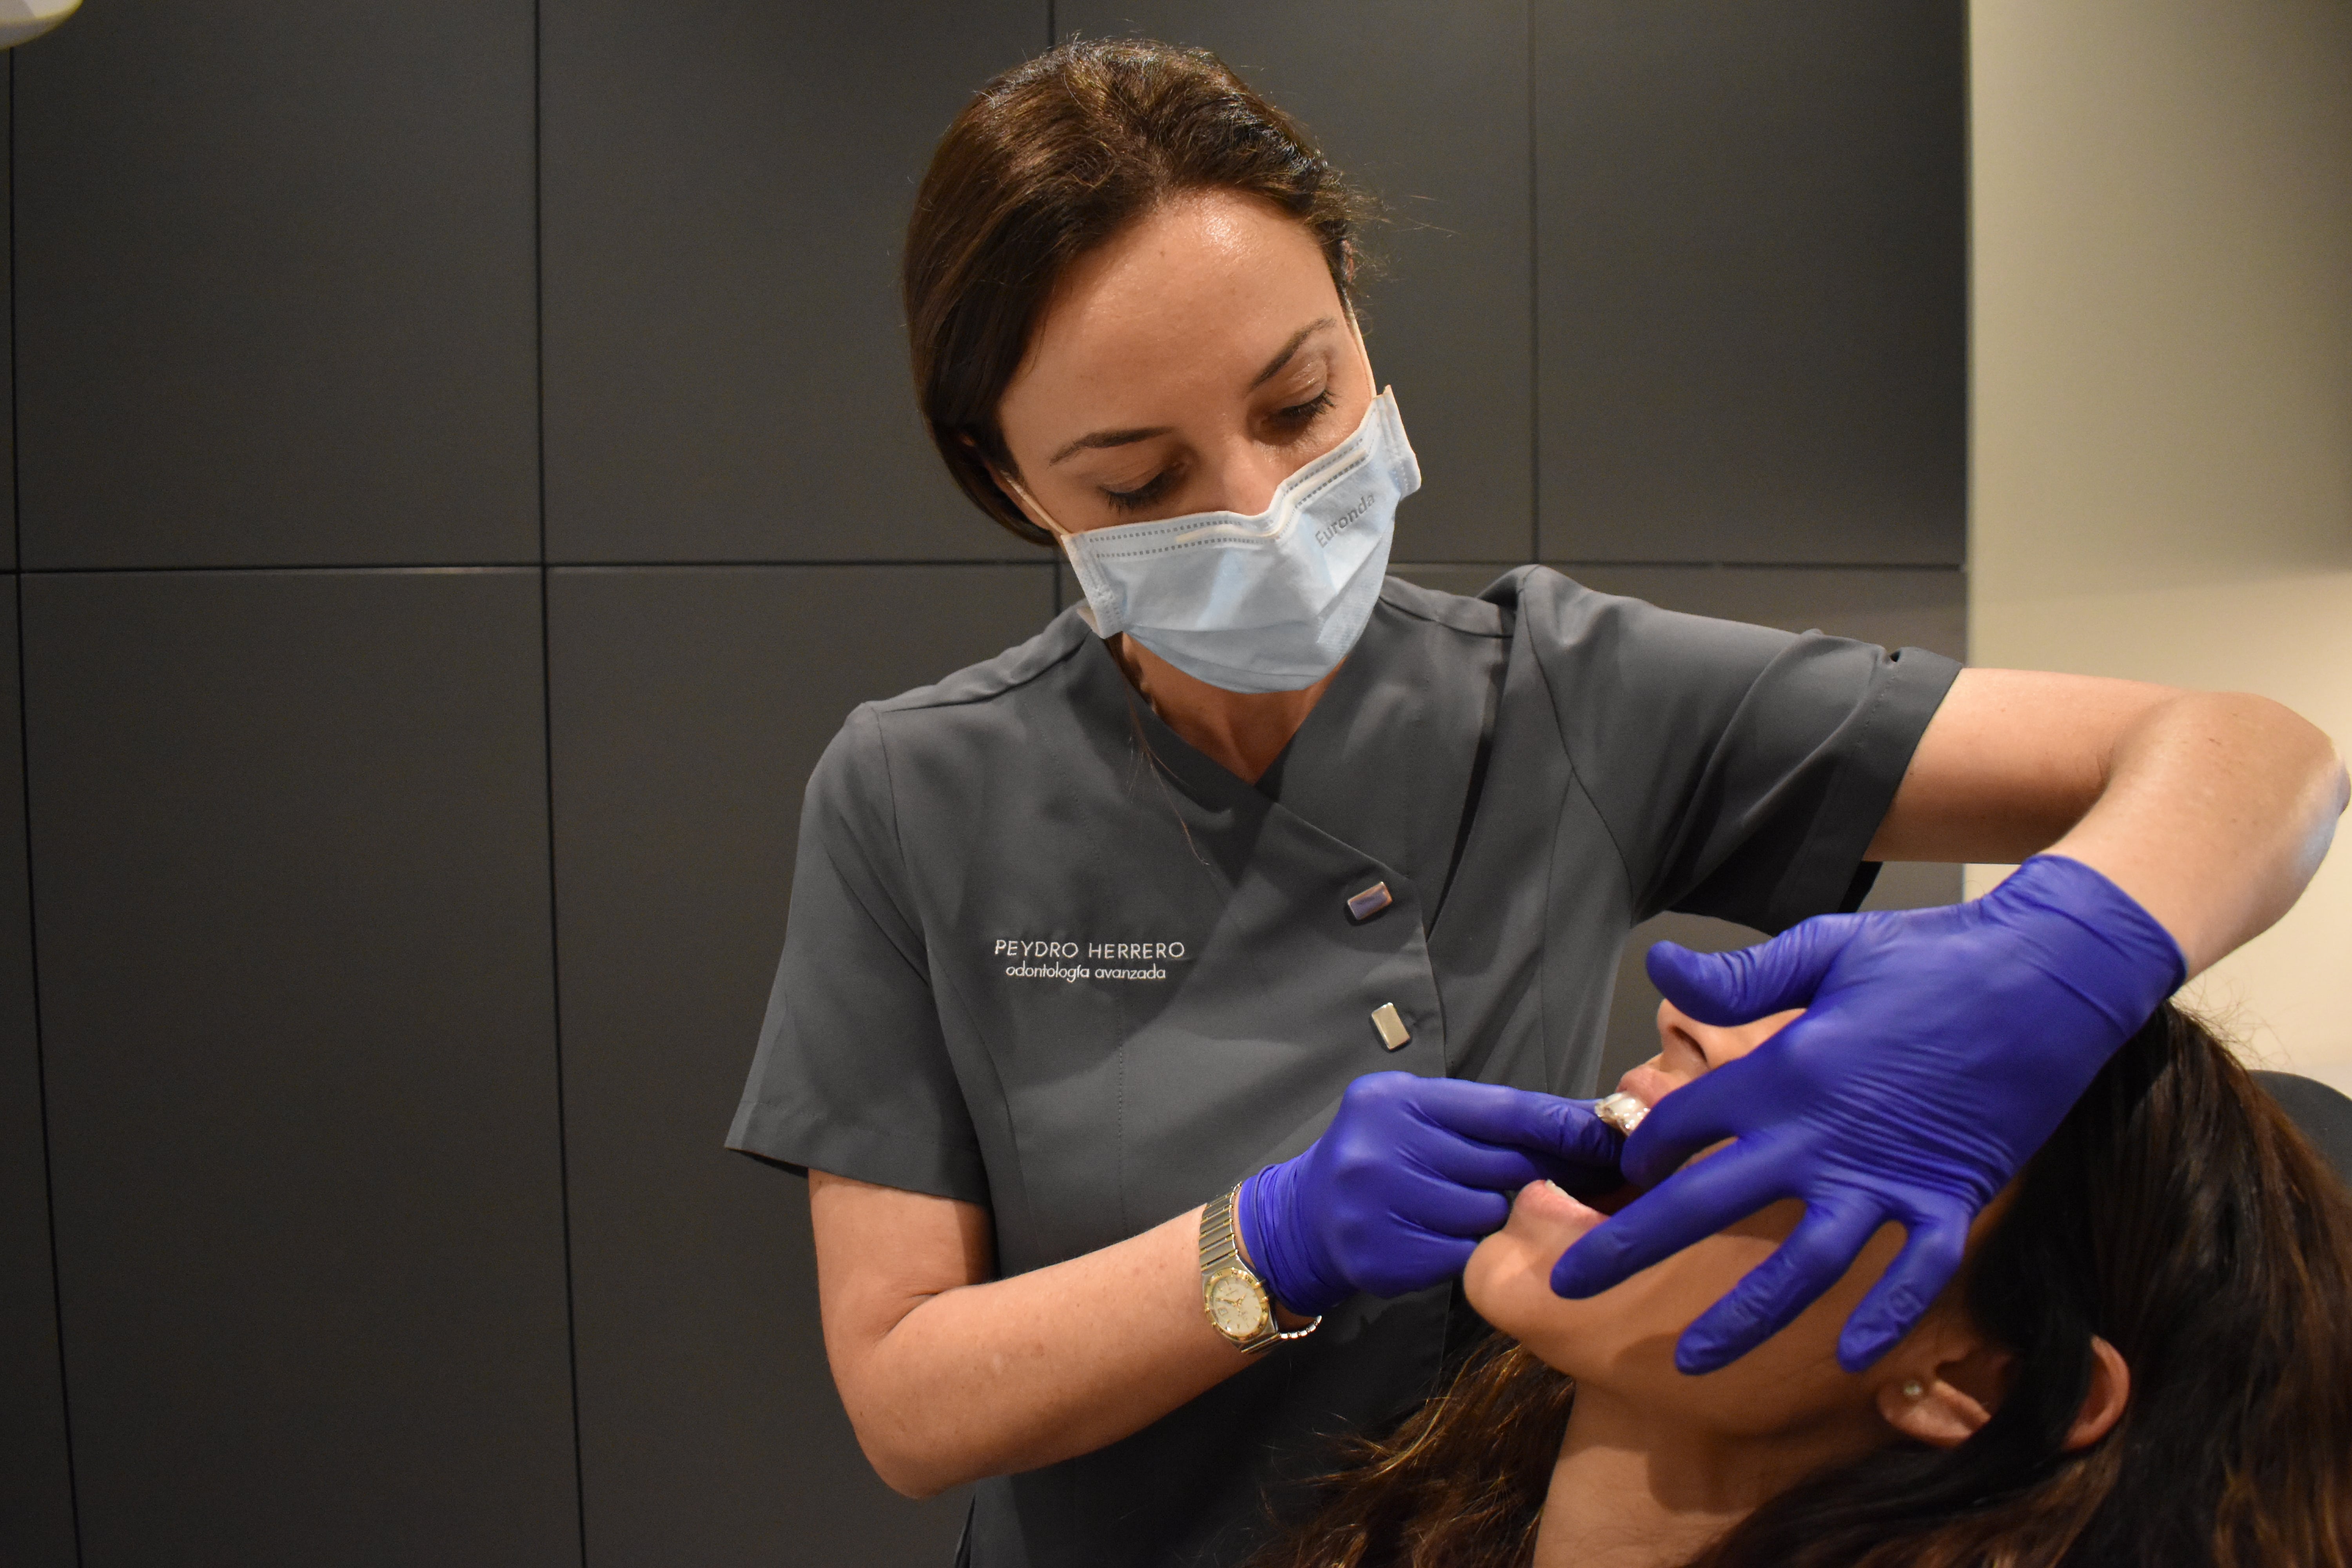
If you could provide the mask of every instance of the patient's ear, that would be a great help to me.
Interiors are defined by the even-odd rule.
[[[1900,1357],[1901,1364],[1888,1364],[1874,1394],[1877,1410],[1887,1424],[1912,1439],[1942,1448],[1957,1447],[1981,1428],[1998,1407],[2014,1365],[2014,1354],[1970,1334],[1961,1342],[1937,1345],[1933,1336],[1912,1355]]]
[[[2081,1408],[2061,1447],[2070,1453],[2091,1446],[2105,1436],[2121,1416],[2129,1397],[2130,1379],[2127,1363],[2109,1342],[2095,1335],[2091,1342],[2094,1359],[2090,1385]]]
[[[1910,1367],[1891,1367],[1874,1394],[1880,1415],[1891,1426],[1915,1439],[1944,1449],[1958,1446],[1984,1426],[2004,1395],[2015,1364],[2014,1354],[1972,1336],[1962,1343],[1922,1348],[1926,1353],[1906,1358]],[[2104,1437],[2119,1419],[2129,1395],[2129,1371],[2119,1352],[2105,1341],[2094,1335],[2092,1377],[2082,1405],[2062,1446],[2068,1453],[2087,1447]]]

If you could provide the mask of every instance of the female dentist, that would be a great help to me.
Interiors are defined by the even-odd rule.
[[[1121,41],[1066,45],[992,83],[948,130],[916,201],[903,276],[919,396],[943,458],[982,511],[1068,557],[1087,601],[1004,655],[852,715],[808,782],[785,952],[730,1147],[809,1173],[826,1346],[844,1404],[877,1471],[915,1496],[980,1480],[965,1553],[977,1565],[1235,1563],[1319,1444],[1412,1405],[1469,1331],[1451,1281],[1526,1181],[1661,1184],[1562,1258],[1554,1288],[1585,1296],[1778,1197],[1808,1205],[1790,1242],[1681,1337],[1680,1364],[1697,1375],[1760,1342],[1830,1284],[1881,1225],[1905,1227],[1906,1252],[1851,1321],[1841,1352],[1861,1366],[1903,1333],[1950,1274],[1969,1219],[2041,1142],[2112,1049],[2182,980],[2275,921],[2315,871],[2346,795],[2327,739],[2265,700],[1957,666],[1937,656],[1670,614],[1527,567],[1464,599],[1385,577],[1396,509],[1420,479],[1395,395],[1377,385],[1354,313],[1353,198],[1295,125],[1206,55]],[[1787,933],[1741,955],[1652,954],[1660,986],[1694,1017],[1725,1023],[1810,1003],[1805,1019],[1622,1135],[1570,1096],[1591,1092],[1616,955],[1632,924],[1674,908]],[[1848,915],[1883,859],[2025,861],[1993,894],[1951,910]],[[1732,1149],[1673,1175],[1691,1152],[1729,1138]]]

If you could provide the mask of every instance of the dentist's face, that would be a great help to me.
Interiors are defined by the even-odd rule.
[[[1056,291],[998,409],[1003,435],[1018,470],[1009,477],[1033,500],[1032,521],[1072,531],[1211,510],[1260,513],[1283,479],[1335,446],[1361,423],[1374,393],[1370,369],[1314,235],[1265,199],[1212,190],[1167,202],[1073,266]]]

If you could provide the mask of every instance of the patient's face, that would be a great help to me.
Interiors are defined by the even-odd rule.
[[[1837,1367],[1833,1350],[1844,1319],[1900,1249],[1901,1229],[1883,1226],[1842,1280],[1779,1334],[1727,1367],[1696,1378],[1677,1372],[1673,1362],[1675,1341],[1688,1324],[1727,1292],[1791,1232],[1803,1209],[1794,1199],[1777,1203],[1587,1300],[1564,1300],[1549,1289],[1550,1268],[1568,1246],[1601,1222],[1604,1215],[1545,1183],[1522,1190],[1505,1227],[1480,1243],[1465,1271],[1468,1299],[1487,1321],[1587,1389],[1608,1389],[1643,1401],[1644,1406],[1729,1436],[1761,1436],[1865,1414],[1871,1397],[1864,1383]],[[1658,1016],[1660,1054],[1621,1078],[1619,1089],[1650,1105],[1702,1073],[1748,1053],[1801,1015],[1793,1010],[1733,1027],[1705,1026],[1664,1003]]]

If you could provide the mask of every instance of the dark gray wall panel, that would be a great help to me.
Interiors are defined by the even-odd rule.
[[[1028,637],[1049,617],[1051,573],[1041,565],[560,570],[551,577],[550,611],[561,963],[588,1553],[590,1562],[946,1563],[963,1514],[961,1494],[917,1506],[889,1494],[864,1463],[833,1391],[820,1341],[803,1184],[719,1148],[751,1059],[782,933],[803,782],[854,704],[923,683]]]
[[[1031,558],[1035,552],[974,510],[950,484],[917,419],[898,303],[896,258],[914,188],[945,126],[985,79],[1044,46],[1046,11],[1040,0],[889,0],[856,5],[778,5],[733,0],[543,0],[548,535],[551,558],[564,561]]]
[[[5,534],[7,564],[13,569],[19,558],[16,533],[15,404],[14,243],[0,245],[0,293],[11,302],[11,310],[0,313],[0,470],[9,481],[0,487],[0,532]],[[13,178],[13,68],[0,70],[0,211],[14,224]]]
[[[1758,6],[1737,0],[1565,0],[1535,7],[1533,46],[1537,159],[1541,553],[1582,560],[1958,563],[1964,544],[1966,388],[1965,6],[1958,0],[1841,0],[1804,6]]]
[[[14,1568],[67,1568],[76,1561],[72,1506],[50,1244],[47,1158],[32,985],[31,930],[23,827],[22,760],[19,741],[16,584],[0,582],[0,1561]]]
[[[1893,647],[1916,646],[1963,659],[1966,653],[1966,582],[1958,570],[1852,570],[1793,567],[1619,566],[1564,563],[1558,569],[1597,590],[1637,597],[1681,612],[1747,621],[1797,631],[1817,629]],[[1612,1087],[1619,1074],[1656,1052],[1654,1017],[1660,997],[1643,969],[1643,955],[1658,940],[1672,940],[1705,951],[1721,951],[1761,941],[1761,932],[1706,917],[1669,913],[1633,928],[1620,960],[1601,1069],[1601,1086]],[[1962,895],[1960,867],[1952,864],[1894,864],[1884,867],[1865,908],[1911,908],[1958,901]],[[1405,566],[1397,574],[1443,591],[1475,595],[1499,574],[1490,565]]]
[[[37,566],[516,562],[537,558],[531,0],[415,0],[397,5],[118,0],[91,6],[16,59],[17,301],[25,561]]]
[[[1400,560],[1526,560],[1533,553],[1529,390],[1532,361],[1528,141],[1528,6],[1524,0],[1475,0],[1438,6],[1409,0],[1058,0],[1055,22],[1066,37],[1133,33],[1213,48],[1281,108],[1301,119],[1338,166],[1381,197],[1391,218],[1367,236],[1390,274],[1370,287],[1366,329],[1376,375],[1392,384],[1424,474],[1424,489],[1402,509],[1395,553]]]
[[[25,595],[31,818],[62,1310],[85,1561],[91,1568],[208,1563],[577,1564],[554,1037],[538,574],[525,572],[119,574],[30,577]]]

